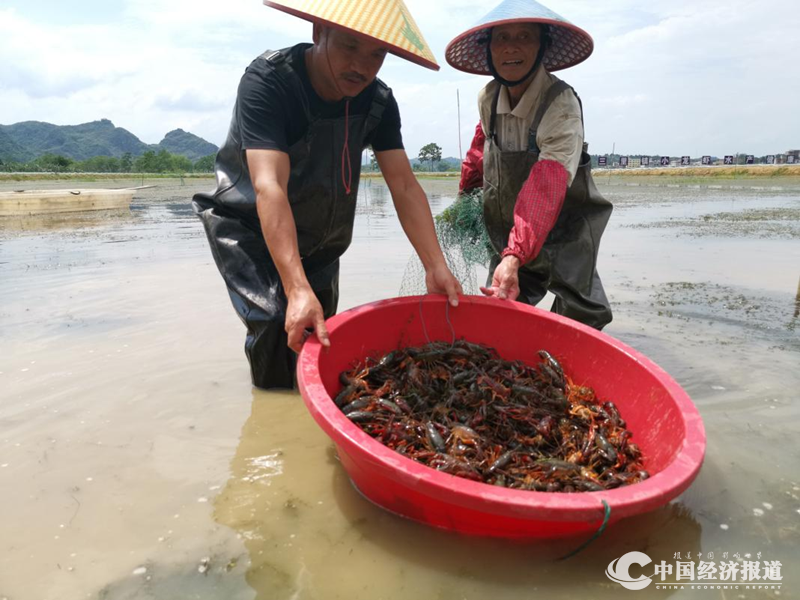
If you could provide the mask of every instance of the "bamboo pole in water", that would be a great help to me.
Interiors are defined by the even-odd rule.
[[[458,129],[459,151],[459,157],[462,163],[463,161],[463,157],[461,139],[461,132],[460,109],[460,96],[458,88],[457,90],[457,99],[458,121]]]
[[[800,317],[800,280],[798,280],[798,287],[795,302],[795,311],[793,317],[797,319],[799,315]]]

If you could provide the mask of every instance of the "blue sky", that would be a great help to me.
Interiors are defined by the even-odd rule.
[[[552,0],[545,5],[588,31],[595,40],[595,53],[583,64],[556,74],[577,89],[585,106],[587,138],[592,153],[616,151],[624,154],[719,155],[743,152],[761,155],[800,147],[800,3],[793,0],[729,1],[668,0],[660,3],[641,0]],[[78,0],[73,2],[5,0],[0,10],[0,124],[31,120],[73,125],[106,117],[151,144],[159,141],[167,131],[181,127],[218,144],[224,140],[239,78],[250,60],[264,50],[310,40],[310,24],[261,5],[260,0],[228,0],[224,3],[199,0]],[[459,134],[456,93],[461,97],[461,146],[466,152],[477,118],[476,96],[488,79],[453,71],[444,60],[444,49],[452,37],[471,26],[495,4],[471,0],[405,0],[442,67],[435,73],[390,55],[379,76],[393,88],[400,107],[407,153],[414,157],[425,143],[437,142],[447,156],[459,156]]]

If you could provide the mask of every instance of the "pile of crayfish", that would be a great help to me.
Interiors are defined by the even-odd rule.
[[[543,349],[538,352],[539,363],[534,366],[502,359],[494,349],[457,339],[454,343],[438,342],[393,351],[378,359],[371,358],[339,376],[343,387],[333,401],[353,423],[391,449],[432,468],[467,479],[509,488],[553,492],[601,491],[631,484],[647,478],[641,452],[613,402],[599,400],[590,387],[575,384],[552,355]]]

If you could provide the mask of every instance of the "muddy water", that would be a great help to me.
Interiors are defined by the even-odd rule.
[[[669,372],[690,394],[703,416],[709,447],[703,469],[692,487],[668,507],[615,525],[584,552],[567,561],[552,560],[575,547],[575,541],[527,546],[460,538],[404,521],[371,505],[352,489],[330,445],[295,394],[253,391],[242,349],[243,335],[187,199],[209,182],[160,181],[137,194],[130,211],[0,221],[0,599],[230,599],[558,598],[617,597],[622,589],[603,575],[608,562],[634,549],[670,563],[676,553],[753,556],[782,562],[782,590],[656,590],[653,584],[636,597],[715,598],[800,597],[800,406],[800,317],[796,314],[800,258],[797,216],[800,188],[732,189],[600,185],[618,207],[604,239],[599,269],[616,310],[607,332],[645,353]],[[362,188],[354,242],[342,263],[342,309],[397,294],[410,253],[384,186],[374,181]],[[451,202],[456,182],[424,182],[435,213]]]

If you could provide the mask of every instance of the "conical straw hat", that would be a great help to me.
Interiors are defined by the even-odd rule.
[[[473,27],[456,37],[448,44],[445,55],[448,63],[456,69],[470,73],[486,75],[491,75],[487,59],[487,47],[491,28],[499,25],[529,22],[549,25],[551,44],[544,56],[542,62],[546,70],[551,72],[573,66],[587,59],[592,52],[594,46],[592,38],[586,32],[559,15],[533,0],[505,0],[481,19]]]
[[[398,56],[425,67],[435,70],[440,69],[433,54],[402,0],[263,0],[264,4],[295,16],[317,23],[342,29],[358,36],[366,36],[386,45],[389,51]]]

